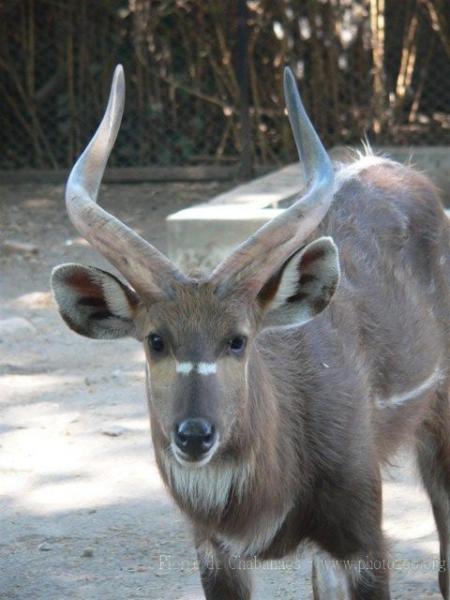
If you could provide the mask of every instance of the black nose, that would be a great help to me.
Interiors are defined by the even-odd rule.
[[[179,424],[175,425],[174,437],[176,445],[186,454],[191,458],[196,460],[211,449],[216,438],[214,426],[206,420],[201,418],[192,418],[183,421]]]

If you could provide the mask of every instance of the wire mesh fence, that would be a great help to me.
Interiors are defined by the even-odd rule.
[[[282,71],[285,64],[291,65],[297,77],[307,109],[327,146],[357,143],[365,135],[375,144],[414,145],[450,144],[450,29],[447,0],[240,0],[97,0],[5,0],[0,5],[0,168],[65,168],[71,164],[95,128],[105,103],[113,69],[118,61],[124,64],[127,82],[127,100],[123,124],[110,164],[117,166],[240,164],[246,147],[252,164],[275,165],[295,157],[282,97]]]

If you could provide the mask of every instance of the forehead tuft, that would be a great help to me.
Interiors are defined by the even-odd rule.
[[[188,283],[177,286],[174,296],[171,300],[160,302],[150,309],[150,317],[161,324],[168,326],[174,335],[186,332],[203,332],[207,335],[215,335],[228,334],[232,328],[240,326],[249,321],[249,314],[248,307],[236,298],[220,298],[215,291],[215,287],[206,281],[193,280]]]

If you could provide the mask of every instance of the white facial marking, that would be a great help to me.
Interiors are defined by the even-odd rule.
[[[201,362],[196,364],[191,362],[176,362],[176,372],[185,375],[187,375],[194,371],[201,375],[209,375],[217,373],[217,364],[209,362]]]
[[[217,364],[215,363],[201,362],[197,365],[197,372],[202,375],[206,375],[215,374],[217,371]]]
[[[182,374],[186,375],[190,373],[195,367],[194,363],[188,362],[176,362],[176,372]]]
[[[441,376],[441,372],[439,368],[437,368],[433,371],[432,375],[419,385],[408,391],[400,394],[396,394],[386,399],[377,398],[377,403],[380,408],[392,408],[400,406],[409,401],[418,398],[432,389],[434,385],[438,382]]]

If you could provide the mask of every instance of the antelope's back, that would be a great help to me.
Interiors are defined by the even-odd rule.
[[[450,225],[436,190],[426,177],[410,168],[381,158],[367,157],[337,173],[337,188],[331,210],[319,229],[334,238],[339,248],[342,274],[339,290],[330,308],[330,318],[343,340],[345,350],[365,371],[373,396],[383,400],[419,385],[431,377],[448,382],[450,297],[450,264],[449,259]]]

